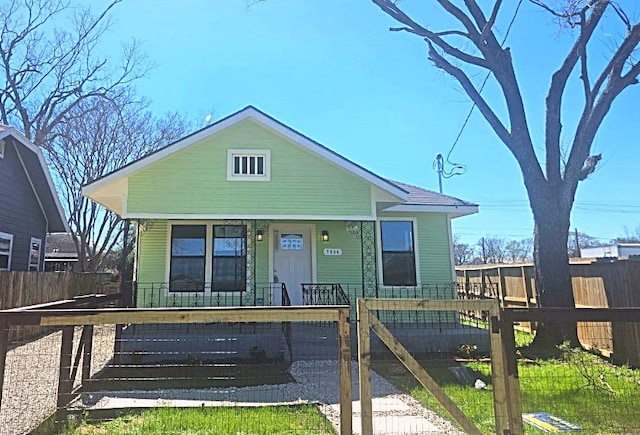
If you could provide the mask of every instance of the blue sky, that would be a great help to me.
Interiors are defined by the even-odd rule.
[[[103,48],[108,55],[117,58],[121,42],[137,38],[157,67],[138,83],[139,93],[151,101],[154,112],[178,111],[201,123],[208,112],[218,119],[251,104],[333,150],[383,176],[435,190],[439,187],[432,164],[437,153],[448,154],[472,104],[450,77],[432,67],[427,58],[426,45],[415,36],[387,31],[395,23],[369,1],[300,1],[272,0],[247,8],[245,0],[183,0],[179,2],[127,0],[113,10],[114,23]],[[451,160],[466,165],[467,173],[444,181],[444,193],[480,204],[480,213],[454,220],[453,230],[467,242],[476,242],[482,235],[521,239],[532,235],[533,221],[516,161],[476,111],[451,155]],[[597,172],[580,185],[570,227],[607,240],[640,225],[640,189],[638,184],[640,112],[640,85],[627,90],[616,103],[596,138],[593,151],[604,155]],[[516,65],[537,150],[543,149],[544,98],[552,72],[560,63],[571,42],[571,33],[561,32],[550,17],[525,1],[507,38]],[[449,24],[433,2],[406,0],[401,3],[416,19],[441,31]],[[621,29],[612,18],[604,29],[595,35],[593,60],[601,62]],[[565,103],[565,129],[569,130],[581,107],[579,82],[575,78]],[[508,1],[497,24],[502,38],[518,2]],[[495,86],[488,84],[484,93],[492,101],[498,101]],[[638,19],[640,7],[628,0],[631,17]],[[480,84],[485,74],[474,73],[474,81]],[[505,108],[498,103],[496,111],[502,114]]]

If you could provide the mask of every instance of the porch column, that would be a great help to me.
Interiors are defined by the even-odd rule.
[[[360,221],[360,228],[361,252],[362,276],[362,296],[366,298],[378,298],[378,293],[377,255],[376,238],[376,228],[375,221]]]

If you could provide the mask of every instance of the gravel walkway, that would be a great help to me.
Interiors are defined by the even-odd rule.
[[[2,401],[0,409],[0,435],[22,434],[27,433],[55,411],[56,407],[59,366],[59,356],[62,334],[58,331],[49,334],[39,339],[14,347],[7,353]],[[112,358],[115,329],[113,326],[95,326],[94,331],[92,366],[92,375],[102,368]],[[74,341],[74,352],[76,351],[80,335],[81,328],[75,328]]]

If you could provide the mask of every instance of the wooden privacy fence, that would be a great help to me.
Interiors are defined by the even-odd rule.
[[[629,308],[640,307],[640,261],[635,260],[585,261],[570,263],[573,290],[576,308]],[[481,298],[496,297],[504,308],[524,308],[537,307],[536,289],[533,264],[512,264],[508,265],[477,265],[456,267],[456,275],[460,296],[475,296]],[[597,326],[578,323],[578,334],[582,344],[589,348],[597,349],[605,355],[636,366],[640,365],[640,323],[618,323],[600,322]],[[522,321],[517,328],[530,332],[534,331],[536,323]]]
[[[0,310],[4,310],[37,305],[64,300],[70,300],[77,296],[99,293],[114,293],[118,291],[118,283],[111,283],[112,274],[96,273],[48,272],[4,271],[0,273]],[[24,326],[12,329],[9,338],[10,342],[29,339],[37,335],[40,329],[32,326]],[[110,289],[114,290],[112,292],[106,291]]]
[[[105,287],[109,282],[111,275],[105,274],[62,272],[40,272],[2,271],[0,275],[0,310],[3,310],[57,301],[70,299],[76,296],[97,293]],[[115,291],[118,291],[116,286]]]

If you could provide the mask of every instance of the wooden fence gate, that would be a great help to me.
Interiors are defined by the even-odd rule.
[[[478,434],[482,433],[438,384],[398,340],[379,318],[386,311],[441,312],[445,311],[463,313],[484,313],[485,323],[490,335],[491,363],[491,375],[493,387],[493,400],[496,434],[523,434],[522,410],[515,355],[513,329],[500,327],[501,313],[498,300],[427,300],[405,299],[359,299],[357,306],[358,328],[359,380],[361,407],[362,435],[373,435],[372,389],[371,382],[371,341],[370,330],[372,330],[414,377],[449,413],[468,434]]]

